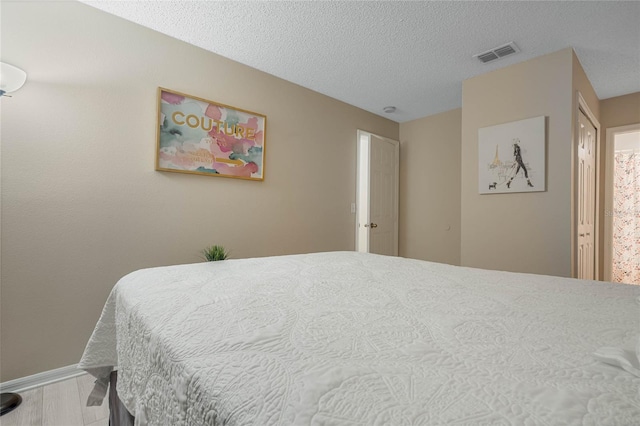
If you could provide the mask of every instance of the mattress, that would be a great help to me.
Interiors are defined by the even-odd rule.
[[[118,370],[118,396],[140,425],[424,425],[462,424],[625,425],[640,424],[640,378],[593,354],[602,348],[619,351],[620,356],[635,355],[635,345],[640,342],[640,287],[565,278],[474,269],[401,258],[350,252],[334,252],[214,262],[139,270],[122,278],[113,288],[79,365],[98,377],[107,377],[112,368]]]

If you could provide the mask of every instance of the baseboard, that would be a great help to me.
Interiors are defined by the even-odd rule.
[[[23,392],[38,387],[86,374],[85,371],[78,369],[77,364],[47,371],[24,377],[8,381],[0,384],[0,392]]]

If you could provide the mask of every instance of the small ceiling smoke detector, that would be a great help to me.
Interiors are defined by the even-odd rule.
[[[506,44],[496,47],[484,52],[472,56],[484,63],[490,62],[521,51],[513,42],[511,42]]]
[[[390,113],[394,113],[396,111],[396,107],[394,106],[387,106],[383,108],[383,110],[384,112],[390,114]]]

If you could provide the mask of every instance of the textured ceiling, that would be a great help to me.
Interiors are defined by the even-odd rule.
[[[175,1],[83,1],[90,5],[255,68],[398,122],[403,122],[460,107],[462,99],[462,80],[567,47],[573,47],[600,99],[640,91],[640,2],[602,1],[505,1],[351,2],[343,1],[265,2]],[[522,52],[488,64],[482,64],[471,56],[510,41],[515,42]],[[397,106],[396,112],[386,115],[382,110],[387,105]]]

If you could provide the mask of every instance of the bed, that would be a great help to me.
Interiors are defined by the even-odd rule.
[[[332,252],[264,258],[231,260],[139,270],[121,279],[111,292],[79,365],[98,378],[92,399],[101,399],[110,373],[118,370],[117,394],[138,425],[390,425],[499,424],[544,425],[640,425],[640,371],[637,367],[640,350],[640,286],[474,269],[401,258],[351,252]]]

